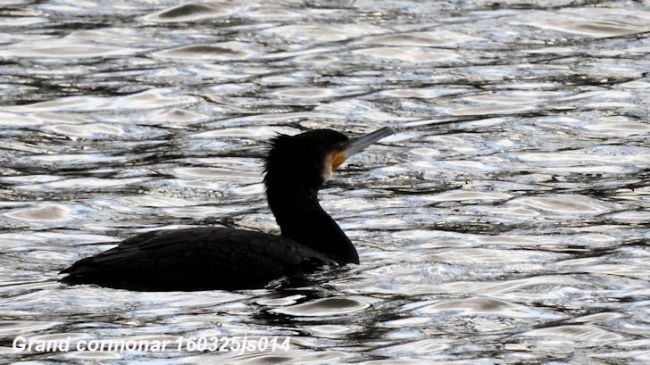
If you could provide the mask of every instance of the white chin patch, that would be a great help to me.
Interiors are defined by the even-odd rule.
[[[331,178],[332,174],[331,164],[326,164],[322,174],[322,176],[324,180],[324,182],[326,182]]]
[[[322,175],[324,182],[327,182],[331,177],[333,173],[332,168],[332,162],[333,154],[328,154],[325,160]]]

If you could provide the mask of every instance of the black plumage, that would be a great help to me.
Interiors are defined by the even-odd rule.
[[[201,227],[187,229],[149,232],[129,238],[113,248],[91,257],[80,260],[61,272],[70,274],[61,281],[70,284],[91,283],[107,287],[146,291],[229,289],[259,288],[265,286],[271,279],[313,270],[317,266],[335,263],[327,257],[305,246],[285,238],[254,231],[213,227]]]
[[[264,180],[269,205],[281,229],[281,237],[255,231],[214,227],[205,227],[147,232],[124,240],[116,247],[76,262],[60,273],[68,275],[60,280],[68,284],[96,284],[101,286],[143,291],[234,289],[260,288],[277,278],[309,272],[320,266],[353,263],[359,263],[357,252],[352,243],[334,220],[321,208],[317,195],[319,189],[345,158],[393,132],[385,128],[355,140],[333,130],[314,130],[294,136],[280,135],[273,139],[266,159]]]

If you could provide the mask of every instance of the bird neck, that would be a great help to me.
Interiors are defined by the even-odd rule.
[[[267,198],[271,209],[281,230],[282,236],[291,239],[326,255],[340,264],[353,263],[359,263],[357,251],[349,239],[330,215],[323,210],[318,199],[318,189],[310,188],[300,188],[285,186],[277,187],[267,183]]]

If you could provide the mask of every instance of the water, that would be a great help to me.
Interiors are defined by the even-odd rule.
[[[88,1],[6,1],[0,11],[0,119],[2,126],[0,194],[0,356],[7,362],[54,363],[121,362],[265,364],[269,363],[464,364],[532,363],[617,364],[650,362],[650,229],[650,130],[648,101],[650,97],[650,4],[646,1],[463,1],[459,2],[333,1],[218,2],[177,6],[175,1]],[[316,274],[310,286],[236,292],[138,293],[87,286],[67,287],[56,283],[57,272],[77,259],[110,248],[114,241],[151,229],[220,224],[277,233],[260,185],[265,140],[279,132],[291,134],[322,126],[354,134],[392,126],[400,132],[351,160],[321,193],[323,204],[359,247],[362,265]],[[290,338],[290,351],[97,351],[13,352],[12,341],[20,335],[35,339],[126,340],[248,336]]]

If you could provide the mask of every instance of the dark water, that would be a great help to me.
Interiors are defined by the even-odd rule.
[[[4,1],[0,7],[0,120],[2,136],[0,151],[0,355],[6,362],[53,363],[118,362],[267,364],[271,363],[334,364],[350,362],[372,364],[491,364],[508,363],[597,364],[650,363],[650,142],[649,106],[650,94],[650,4],[646,1],[461,1],[457,2],[331,1],[216,2],[178,6],[172,1],[88,1]],[[151,229],[220,224],[277,233],[260,185],[264,141],[278,132],[292,134],[312,128],[334,128],[354,135],[385,126],[392,126],[400,132],[350,161],[321,193],[323,204],[359,247],[362,265],[315,275],[312,286],[236,292],[139,293],[86,286],[66,287],[56,283],[57,272],[77,259],[111,247],[112,242]],[[17,335],[35,339],[126,340],[248,336],[290,338],[289,352],[105,351],[13,352],[12,343]]]

